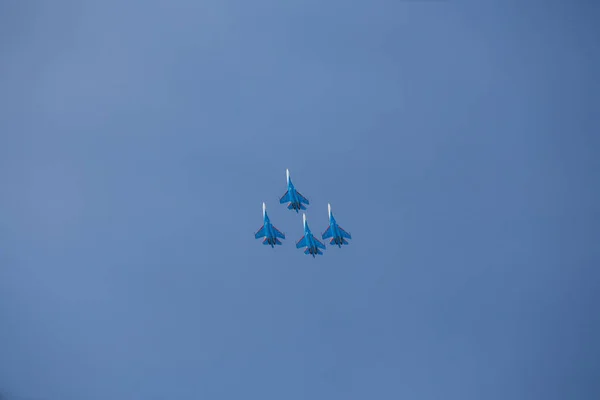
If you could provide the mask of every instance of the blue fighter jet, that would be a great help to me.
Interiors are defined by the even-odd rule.
[[[255,234],[255,238],[258,239],[264,237],[266,238],[261,242],[265,245],[271,245],[272,249],[275,245],[282,245],[282,242],[277,238],[285,239],[285,235],[272,225],[266,211],[266,206],[263,201],[263,225]]]
[[[301,248],[306,247],[304,253],[312,255],[314,259],[317,254],[322,255],[321,249],[325,250],[326,248],[324,244],[314,237],[306,221],[306,215],[303,213],[304,236],[296,243],[296,248]]]
[[[330,238],[332,238],[330,242],[331,245],[337,244],[340,249],[342,244],[346,245],[350,243],[345,239],[351,239],[351,235],[348,233],[338,225],[332,213],[330,204],[328,204],[329,226],[322,235],[323,240]]]
[[[296,210],[297,214],[301,210],[307,210],[304,204],[309,205],[309,200],[307,199],[296,190],[290,178],[289,170],[286,168],[287,185],[287,189],[286,193],[282,196],[280,200],[280,204],[288,202],[288,209],[292,210]]]

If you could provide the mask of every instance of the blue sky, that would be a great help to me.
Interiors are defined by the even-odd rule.
[[[0,10],[0,389],[16,399],[277,399],[597,399],[600,394],[599,295],[598,97],[597,6],[590,2],[544,2],[544,6],[513,2],[325,1],[152,1],[2,2]],[[326,204],[331,203],[339,223],[353,235],[351,245],[314,260],[293,247],[302,234],[302,218],[277,203],[285,188],[285,168],[289,168],[297,188],[312,201],[306,214],[313,232],[322,232],[327,225]],[[283,247],[272,250],[252,237],[260,225],[263,200],[274,224],[288,235]]]

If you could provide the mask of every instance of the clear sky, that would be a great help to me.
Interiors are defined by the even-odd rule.
[[[599,106],[598,5],[591,1],[340,1],[211,0],[77,1],[0,1],[0,390],[15,399],[52,400],[244,399],[583,400],[600,399],[600,291]],[[306,216],[315,234],[327,227],[327,202],[331,203],[338,222],[354,236],[350,246],[330,248],[316,260],[293,246],[302,234],[302,217],[277,204],[284,192],[287,167],[299,191],[312,201]],[[252,237],[262,223],[261,204],[265,200],[272,222],[288,236],[283,246],[273,250]]]

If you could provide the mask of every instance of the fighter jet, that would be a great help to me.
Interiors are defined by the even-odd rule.
[[[331,245],[337,244],[340,249],[342,244],[346,245],[350,243],[345,239],[351,239],[351,235],[348,233],[338,225],[332,213],[330,204],[328,204],[329,226],[322,235],[323,240],[330,238],[332,238],[330,242]]]
[[[255,238],[258,239],[264,237],[266,238],[261,242],[265,245],[271,245],[272,249],[275,245],[282,245],[282,242],[277,238],[285,239],[285,235],[272,225],[266,211],[266,206],[263,201],[263,224],[260,228],[255,234]]]
[[[304,235],[296,244],[296,248],[301,248],[306,247],[304,253],[312,255],[314,259],[317,254],[321,255],[323,254],[320,249],[326,250],[325,245],[313,236],[309,227],[306,220],[306,216],[303,212]]]
[[[280,204],[288,202],[288,209],[295,210],[298,214],[299,210],[306,210],[304,204],[309,205],[309,200],[307,199],[296,190],[290,178],[289,170],[286,168],[287,185],[287,189],[286,193],[282,196],[280,200]]]

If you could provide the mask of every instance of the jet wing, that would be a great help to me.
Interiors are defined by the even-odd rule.
[[[285,234],[284,234],[275,227],[273,225],[272,228],[274,232],[276,237],[283,239],[285,239]]]
[[[296,195],[297,195],[301,203],[306,203],[304,204],[310,205],[309,200],[307,199],[301,194],[297,191],[296,190]]]
[[[286,191],[284,195],[280,198],[280,204],[286,203],[292,201],[290,200],[289,191]]]
[[[338,228],[340,232],[342,237],[349,239],[351,239],[351,235],[345,231],[345,230],[338,226]]]
[[[322,235],[322,239],[324,240],[328,238],[332,237],[331,227],[329,225],[326,230]]]
[[[317,247],[325,250],[326,248],[326,246],[320,241],[316,238],[314,238],[314,239],[316,246]]]
[[[265,232],[264,225],[255,233],[255,239],[257,239],[265,236]]]
[[[299,248],[308,247],[308,244],[305,236],[302,236],[298,242],[296,244],[296,248]]]

